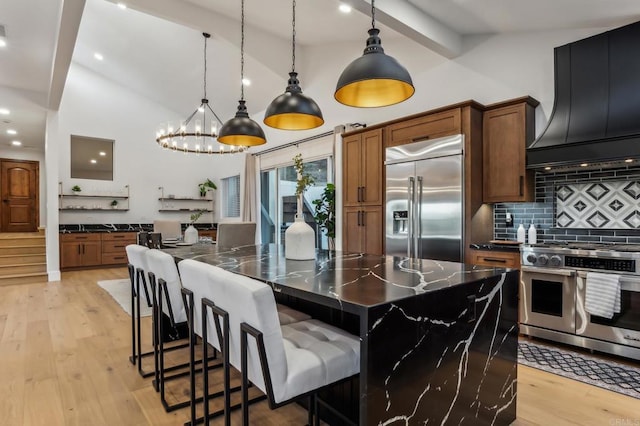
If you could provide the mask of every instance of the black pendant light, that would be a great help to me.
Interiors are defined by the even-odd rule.
[[[221,143],[229,145],[245,147],[262,145],[266,143],[265,134],[259,124],[252,120],[247,113],[246,102],[244,99],[244,7],[244,0],[242,0],[241,5],[241,96],[235,117],[227,121],[221,128],[217,139]]]
[[[347,66],[339,78],[334,96],[337,101],[348,106],[361,107],[379,107],[391,105],[402,102],[411,97],[415,91],[411,78],[407,70],[392,57],[385,54],[381,44],[381,40],[378,35],[380,31],[375,26],[375,1],[371,0],[372,18],[372,28],[368,31],[369,35],[363,55]]]
[[[293,14],[292,25],[292,70],[289,75],[288,85],[284,93],[275,98],[267,108],[265,114],[264,123],[271,127],[284,130],[303,130],[315,128],[321,126],[324,122],[321,110],[314,100],[303,94],[295,70],[295,35],[296,1],[292,0],[292,7]]]

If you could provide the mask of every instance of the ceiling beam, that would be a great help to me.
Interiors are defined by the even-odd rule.
[[[406,0],[387,0],[376,3],[376,20],[412,40],[449,59],[459,56],[462,51],[462,36],[455,31],[424,12]],[[371,12],[371,0],[351,0],[350,4],[355,9],[370,16]]]
[[[54,53],[53,64],[50,79],[48,98],[47,105],[50,110],[58,110],[61,100],[77,37],[81,19],[85,4],[85,0],[64,0],[60,16],[58,36]]]

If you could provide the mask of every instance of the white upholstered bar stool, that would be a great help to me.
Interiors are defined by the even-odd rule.
[[[128,260],[128,267],[131,284],[131,320],[132,342],[132,354],[130,358],[131,363],[137,366],[139,374],[143,377],[149,377],[155,373],[152,371],[144,371],[142,365],[142,358],[153,355],[154,351],[142,352],[141,333],[140,300],[140,291],[142,286],[146,299],[147,306],[151,307],[152,305],[146,279],[147,273],[147,267],[145,254],[149,249],[144,246],[136,244],[130,244],[125,247]],[[152,326],[152,339],[154,342],[156,337]]]
[[[219,247],[237,247],[249,245],[255,245],[256,223],[252,222],[230,222],[228,223],[219,223],[217,227],[217,240],[216,242]]]
[[[211,266],[216,270],[209,275],[214,305],[228,313],[229,328],[228,351],[223,360],[240,370],[242,377],[243,425],[249,425],[248,386],[249,381],[266,394],[271,408],[277,408],[303,397],[309,397],[309,423],[314,415],[315,394],[325,387],[342,381],[360,373],[360,342],[358,337],[317,320],[308,320],[280,326],[274,295],[270,285]],[[315,416],[316,425],[319,419]]]
[[[156,354],[157,365],[156,370],[156,383],[159,388],[161,400],[167,412],[188,406],[191,401],[184,401],[169,405],[166,400],[165,393],[165,384],[167,380],[188,375],[189,371],[170,376],[166,376],[167,372],[181,368],[187,367],[189,363],[180,364],[165,368],[165,352],[164,337],[169,336],[172,340],[180,338],[179,326],[186,328],[187,317],[181,291],[182,286],[176,263],[171,255],[156,249],[150,249],[145,254],[155,309],[157,337]],[[168,318],[170,330],[165,334],[163,314]],[[186,348],[190,345],[186,343],[170,349]]]
[[[228,332],[228,324],[224,313],[215,306],[216,290],[211,284],[210,275],[222,271],[237,279],[245,279],[241,276],[224,271],[221,269],[202,262],[186,259],[177,264],[182,282],[190,327],[196,335],[202,338],[203,348],[202,354],[203,358],[208,354],[208,344],[224,356],[225,352],[224,342],[229,342],[221,336]],[[231,389],[228,364],[224,364],[223,376],[224,388],[228,390],[225,394],[225,409],[210,414],[208,404],[204,406],[204,420],[207,425],[210,418],[229,412],[231,408],[239,408],[239,405],[230,407],[229,393],[240,390],[239,386]],[[284,325],[311,319],[309,315],[282,304],[277,304],[278,320],[280,324]],[[208,378],[209,364],[205,363],[203,367],[204,376],[203,381],[203,396],[206,400],[222,395],[219,393],[209,394]],[[191,424],[199,423],[202,419],[195,419],[195,383],[194,374],[192,374],[191,389],[192,404],[191,411]],[[192,349],[190,359],[194,359]],[[189,342],[195,342],[194,338]],[[213,312],[211,317],[209,311]]]

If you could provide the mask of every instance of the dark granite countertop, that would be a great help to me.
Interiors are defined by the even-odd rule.
[[[271,244],[225,249],[212,244],[200,244],[164,249],[178,260],[193,259],[217,266],[227,270],[267,282],[278,292],[293,294],[297,291],[335,300],[335,306],[348,311],[354,311],[392,302],[445,288],[461,285],[502,274],[506,269],[477,266],[451,262],[349,253],[321,250],[317,250],[316,259],[307,261],[287,260],[284,256],[284,247]]]
[[[153,232],[153,224],[65,224],[59,226],[59,233],[99,233],[130,232]],[[217,223],[194,224],[194,226],[199,230],[217,230]],[[189,224],[182,224],[183,232]]]
[[[520,252],[520,245],[511,244],[504,244],[488,242],[482,243],[470,244],[469,248],[476,250],[503,251],[502,252]]]

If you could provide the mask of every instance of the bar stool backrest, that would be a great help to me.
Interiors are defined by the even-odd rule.
[[[237,247],[249,245],[255,245],[256,223],[252,222],[239,222],[235,223],[219,223],[217,229],[217,245],[221,247]]]
[[[263,333],[266,352],[273,388],[284,386],[287,376],[287,360],[285,355],[284,342],[278,316],[276,304],[272,288],[265,283],[233,273],[214,266],[210,266],[209,284],[206,288],[215,304],[229,313],[230,340],[229,345],[229,361],[237,369],[241,370],[241,336],[240,327],[241,323],[246,323],[259,330]],[[249,348],[248,377],[257,387],[266,392],[264,380],[255,339],[249,338]]]
[[[130,263],[136,270],[141,269],[146,279],[147,269],[148,269],[145,254],[149,249],[143,245],[133,244],[128,244],[125,248],[127,255],[129,265]]]
[[[159,280],[162,279],[166,282],[172,312],[169,311],[166,301],[163,298],[163,312],[169,316],[173,315],[173,318],[176,323],[182,323],[187,321],[186,313],[183,302],[181,290],[182,285],[176,264],[173,257],[169,254],[156,249],[149,249],[146,255],[146,259],[148,267],[148,271],[155,275],[156,281],[157,295],[159,295]]]

